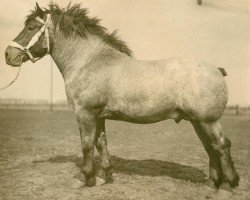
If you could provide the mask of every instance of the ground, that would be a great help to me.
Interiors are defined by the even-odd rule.
[[[177,125],[171,120],[149,125],[138,125],[121,122],[107,121],[107,129],[108,145],[114,165],[114,182],[103,186],[77,189],[72,188],[73,177],[80,171],[81,156],[80,138],[74,116],[72,112],[53,112],[0,110],[0,199],[61,199],[88,199],[93,200],[100,199],[117,200],[134,199],[139,200],[156,199],[216,199],[215,190],[206,181],[208,169],[208,157],[190,124],[186,120]],[[231,199],[249,199],[248,172],[250,168],[250,164],[247,160],[249,148],[249,141],[250,119],[249,115],[237,116],[227,115],[222,118],[222,124],[226,134],[232,140],[232,156],[241,179],[239,185]]]

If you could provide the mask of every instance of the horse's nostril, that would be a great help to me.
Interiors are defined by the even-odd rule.
[[[10,62],[10,55],[7,49],[5,52],[5,56],[6,62]]]
[[[7,51],[5,51],[5,58],[8,59],[9,57],[9,55]]]

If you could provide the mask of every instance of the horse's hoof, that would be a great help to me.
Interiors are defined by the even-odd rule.
[[[96,185],[96,177],[94,176],[89,177],[86,181],[86,184],[88,187],[92,187]]]
[[[215,194],[216,199],[224,200],[228,200],[231,199],[234,194],[233,190],[230,188],[230,185],[228,189],[228,187],[223,188],[225,187],[220,187],[218,190]]]
[[[105,180],[99,177],[96,177],[96,186],[100,186],[105,184],[107,182]]]
[[[209,179],[206,180],[204,184],[209,187],[214,189],[217,190],[217,186],[216,188],[215,184],[213,180],[209,178]]]
[[[76,189],[79,188],[85,187],[86,185],[86,181],[85,177],[83,173],[80,172],[78,173],[74,176],[73,184],[72,182],[72,187]]]
[[[222,179],[218,179],[210,178],[209,180],[211,180],[211,183],[212,181],[214,186],[217,190],[220,186],[222,181],[220,180]]]
[[[81,181],[77,179],[74,179],[73,183],[72,184],[72,188],[77,189],[82,188],[86,186],[86,183]]]
[[[233,188],[237,187],[239,185],[239,181],[240,179],[238,174],[236,174],[233,179],[234,180],[230,181],[230,186]]]
[[[220,190],[226,191],[232,193],[233,193],[233,191],[231,187],[230,188],[230,183],[224,182],[222,183],[221,183],[220,187],[219,187],[217,192],[222,191]]]

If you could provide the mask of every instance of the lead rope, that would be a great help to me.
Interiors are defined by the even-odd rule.
[[[0,89],[1,90],[3,90],[9,87],[10,86],[16,81],[19,76],[21,69],[21,68],[20,66],[17,74],[13,80],[7,85],[1,88]]]

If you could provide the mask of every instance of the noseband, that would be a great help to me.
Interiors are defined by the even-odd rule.
[[[28,55],[30,59],[33,63],[40,59],[41,57],[34,58],[31,53],[29,49],[36,44],[36,43],[44,32],[45,34],[46,46],[47,50],[47,54],[49,54],[50,50],[49,32],[49,26],[50,18],[50,14],[48,14],[47,17],[46,21],[45,21],[39,17],[34,18],[43,24],[43,25],[39,31],[32,37],[30,41],[26,47],[24,47],[16,42],[14,41],[11,42],[10,46],[17,48],[24,52]]]

